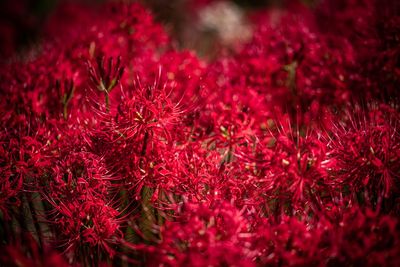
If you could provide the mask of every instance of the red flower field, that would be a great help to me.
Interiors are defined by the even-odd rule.
[[[243,13],[243,25],[228,36],[229,27],[212,43],[208,58],[180,47],[175,35],[170,35],[147,8],[137,3],[117,3],[110,1],[97,5],[62,2],[44,24],[39,41],[21,56],[11,42],[2,44],[3,56],[0,67],[0,266],[400,266],[400,5],[393,1],[357,0],[324,0],[307,6],[291,0],[281,7],[250,9]],[[199,20],[203,10],[217,10],[223,1],[187,1],[184,12]],[[1,27],[1,32],[12,34],[12,29]],[[213,16],[201,24],[212,25]]]

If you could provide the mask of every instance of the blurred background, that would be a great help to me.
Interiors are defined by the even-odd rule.
[[[259,9],[268,8],[279,8],[291,0],[225,0],[221,1],[209,0],[138,0],[152,11],[156,20],[163,24],[166,30],[172,37],[180,48],[186,48],[194,50],[201,56],[211,57],[216,43],[223,46],[229,47],[231,43],[243,42],[251,38],[251,28],[246,19],[245,13]],[[22,54],[40,42],[41,30],[46,20],[59,5],[68,0],[2,0],[0,4],[0,54],[2,61],[13,56]],[[92,6],[99,5],[107,0],[69,0],[69,2],[74,2]],[[305,4],[312,7],[319,0],[301,0]]]

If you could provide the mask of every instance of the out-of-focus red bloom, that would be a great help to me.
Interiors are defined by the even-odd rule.
[[[215,50],[216,59],[205,63],[192,52],[177,50],[161,26],[153,21],[152,15],[139,4],[107,3],[92,8],[71,3],[62,3],[45,27],[42,43],[22,61],[16,59],[0,69],[0,239],[9,255],[0,255],[1,263],[43,266],[68,264],[82,266],[125,265],[182,266],[274,266],[399,265],[400,163],[399,109],[397,104],[399,75],[398,17],[387,1],[381,9],[371,0],[337,2],[335,8],[329,8],[334,1],[325,1],[314,10],[295,2],[279,9],[262,10],[250,16],[255,30],[251,41],[231,51]],[[347,25],[357,26],[356,35]],[[321,19],[326,17],[329,28]],[[206,1],[196,1],[191,7]],[[345,106],[351,100],[357,104]]]
[[[0,264],[6,266],[15,267],[19,266],[50,267],[54,266],[67,267],[72,265],[68,264],[60,253],[47,247],[45,248],[40,248],[35,240],[32,235],[25,233],[23,242],[15,244],[10,244],[6,246],[2,245],[2,251],[4,252],[0,257]]]
[[[158,266],[161,264],[167,266],[202,266],[206,265],[219,266],[223,265],[236,266],[255,266],[251,259],[254,253],[248,248],[252,245],[250,239],[251,235],[248,231],[248,223],[239,210],[238,210],[230,204],[222,202],[223,203],[216,203],[210,207],[205,204],[184,203],[177,215],[178,217],[175,222],[167,222],[161,231],[162,239],[149,256],[151,266]]]
[[[377,198],[388,198],[398,193],[399,187],[399,170],[400,136],[397,127],[399,116],[397,108],[382,104],[370,104],[366,109],[358,108],[347,110],[345,120],[336,124],[331,130],[333,137],[329,145],[328,160],[333,176],[329,179],[333,185],[344,187],[348,187],[351,192],[361,192],[366,189],[365,201],[371,201]]]

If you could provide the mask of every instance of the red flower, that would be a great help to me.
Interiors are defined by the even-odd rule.
[[[398,110],[385,104],[370,104],[365,110],[358,107],[347,111],[344,121],[336,125],[331,129],[333,136],[328,154],[331,161],[331,168],[333,172],[332,183],[338,186],[348,187],[354,193],[365,191],[364,197],[366,202],[376,201],[377,198],[389,198],[399,191],[399,172],[400,136],[397,127],[396,122],[399,118]]]

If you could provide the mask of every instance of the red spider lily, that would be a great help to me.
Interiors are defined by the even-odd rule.
[[[380,105],[370,104],[365,111],[355,109],[350,113],[348,110],[346,121],[332,128],[333,138],[330,144],[329,158],[333,160],[331,165],[335,175],[332,182],[342,186],[351,186],[353,192],[359,192],[365,189],[367,194],[365,196],[367,201],[376,198],[387,198],[398,192],[398,171],[400,166],[398,165],[399,145],[400,137],[397,129],[398,113],[397,109],[391,107],[386,105]]]
[[[363,95],[367,86],[367,94],[382,99],[390,100],[393,96],[398,95],[399,78],[395,60],[398,58],[399,50],[397,43],[393,42],[399,35],[398,27],[399,13],[399,6],[387,1],[379,2],[372,0],[364,0],[360,1],[324,1],[318,8],[316,13],[319,18],[319,25],[323,31],[328,31],[334,34],[339,33],[352,43],[353,47],[356,47],[355,54],[358,62],[357,67],[357,71],[352,74],[351,80],[355,81],[352,87],[358,90]]]
[[[178,124],[181,119],[180,118],[184,111],[180,109],[179,103],[174,103],[169,97],[170,92],[168,92],[166,86],[161,85],[159,80],[156,80],[153,85],[147,86],[142,86],[139,80],[135,87],[135,92],[132,98],[125,101],[123,105],[120,105],[116,120],[117,122],[116,126],[118,131],[125,135],[127,139],[135,139],[141,136],[149,135],[150,141],[156,137],[163,140],[167,143],[172,141],[170,133],[174,126]]]
[[[370,266],[382,264],[396,267],[399,259],[395,256],[398,251],[399,234],[398,227],[398,218],[389,216],[382,216],[368,209],[364,210],[359,207],[353,207],[342,212],[342,217],[335,221],[330,221],[322,218],[315,224],[307,224],[302,220],[295,217],[282,217],[279,223],[262,220],[258,221],[259,225],[257,237],[252,243],[252,249],[258,249],[262,251],[259,255],[259,261],[266,265],[273,265],[282,264],[298,266],[306,265],[311,266],[346,264],[358,264]],[[365,257],[366,253],[375,257]]]
[[[113,184],[117,179],[108,174],[103,161],[93,154],[86,152],[70,153],[65,158],[58,161],[59,164],[53,168],[53,179],[50,183],[51,188],[48,192],[53,197],[57,197],[57,194],[61,193],[67,197],[71,192],[72,196],[76,193],[89,193],[99,197],[102,196],[107,197]]]
[[[157,181],[154,172],[157,170],[159,163],[164,162],[163,155],[176,141],[181,140],[181,136],[174,132],[177,126],[181,123],[184,111],[180,107],[180,103],[174,103],[170,97],[166,87],[162,85],[156,80],[154,84],[149,86],[142,86],[138,81],[132,96],[124,95],[123,102],[118,106],[116,114],[105,115],[103,119],[104,125],[102,131],[94,131],[93,137],[95,149],[99,149],[98,153],[103,154],[109,167],[122,175],[133,175],[136,181],[128,181],[136,185],[140,184],[143,185],[142,181],[153,184]],[[114,159],[117,152],[126,162],[126,164],[122,164]],[[121,165],[125,169],[120,169]]]
[[[46,23],[40,44],[28,54],[10,59],[0,67],[0,246],[8,253],[0,256],[0,265],[19,265],[134,266],[332,266],[340,265],[363,266],[399,266],[399,216],[400,212],[399,183],[399,109],[397,104],[399,79],[399,20],[395,5],[385,1],[365,0],[344,2],[326,0],[313,9],[294,1],[279,8],[245,12],[250,16],[254,35],[248,43],[234,49],[220,47],[209,62],[203,61],[192,51],[179,51],[150,13],[139,4],[102,3],[95,9],[71,3],[62,3]],[[366,104],[344,105],[354,99]],[[197,3],[189,3],[180,7],[193,8]],[[105,106],[97,94],[105,95]]]
[[[248,166],[254,166],[253,179],[258,185],[263,187],[264,193],[259,196],[265,202],[267,209],[275,210],[276,214],[280,214],[284,212],[291,214],[293,212],[297,213],[305,209],[311,209],[313,216],[317,216],[323,205],[323,198],[330,198],[330,191],[326,184],[327,172],[324,162],[326,155],[326,150],[325,139],[322,134],[311,131],[306,131],[298,129],[292,129],[290,122],[286,124],[284,118],[282,124],[276,128],[271,125],[269,136],[261,137],[251,150],[243,150],[236,153],[237,157]],[[270,200],[274,203],[272,206]],[[247,146],[251,147],[249,143]]]
[[[251,235],[247,233],[247,223],[238,210],[227,203],[221,203],[208,207],[204,204],[195,204],[185,203],[181,208],[177,222],[167,222],[162,231],[162,240],[151,253],[151,266],[157,266],[161,264],[168,266],[182,266],[186,265],[197,266],[202,266],[208,264],[219,266],[225,264],[232,266],[255,266],[251,261],[252,252],[247,248],[251,245],[247,242]]]
[[[115,64],[113,62],[113,58],[109,58],[104,63],[104,56],[98,56],[96,59],[97,67],[95,68],[89,60],[88,64],[88,68],[89,76],[92,82],[95,86],[100,92],[104,92],[105,96],[105,102],[107,112],[109,109],[109,94],[118,84],[122,76],[125,68],[121,66],[121,59],[122,58],[118,57]]]
[[[330,250],[329,251],[330,241],[327,237],[327,233],[332,230],[330,223],[322,220],[318,222],[318,225],[314,228],[308,225],[295,217],[291,217],[283,216],[279,223],[272,223],[267,220],[260,220],[259,232],[257,232],[257,238],[253,245],[259,252],[258,259],[263,265],[274,266],[281,264],[291,266],[317,266],[324,263],[329,256]]]
[[[354,66],[354,54],[353,49],[347,41],[338,37],[326,36],[315,30],[316,22],[313,14],[298,6],[294,6],[294,10],[287,12],[271,11],[255,17],[257,29],[252,40],[233,60],[229,61],[222,59],[222,70],[225,74],[221,84],[233,95],[232,90],[237,90],[242,97],[254,91],[258,98],[246,105],[250,107],[261,100],[265,105],[272,106],[291,112],[296,112],[298,104],[303,112],[306,112],[312,100],[330,104],[333,100],[336,105],[348,100],[350,93],[346,85],[349,81],[348,70]]]
[[[50,222],[60,234],[54,242],[60,246],[72,261],[83,260],[87,257],[81,254],[82,250],[88,246],[91,250],[91,256],[92,260],[100,260],[93,257],[95,255],[100,258],[100,252],[105,252],[111,257],[115,256],[116,252],[113,246],[117,244],[122,235],[120,230],[119,212],[114,209],[101,199],[88,195],[82,195],[76,194],[71,201],[53,199],[48,199],[49,203],[53,206],[54,211]],[[96,254],[95,250],[100,250]]]
[[[371,266],[383,264],[389,266],[395,266],[399,264],[399,260],[397,256],[399,252],[399,224],[398,217],[394,217],[385,215],[382,216],[375,212],[369,209],[364,210],[357,207],[345,211],[341,220],[334,231],[335,234],[330,234],[332,244],[331,251],[331,260],[332,264],[341,264],[345,263]]]

